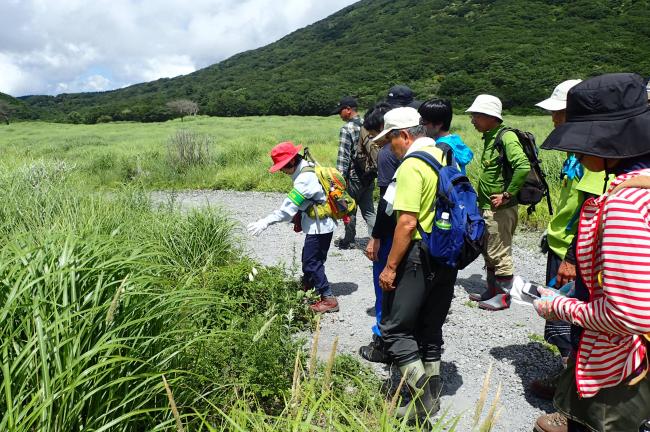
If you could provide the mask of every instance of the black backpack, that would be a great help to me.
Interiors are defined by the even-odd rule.
[[[378,174],[377,161],[379,149],[374,143],[371,136],[365,128],[361,126],[359,137],[359,140],[351,151],[351,160],[354,170],[362,185],[366,186],[371,184]]]
[[[528,205],[527,212],[529,215],[535,211],[536,204],[538,204],[545,196],[546,198],[550,216],[553,214],[552,205],[550,195],[550,189],[546,180],[546,175],[543,171],[541,165],[541,161],[538,156],[538,148],[536,144],[534,135],[532,133],[512,128],[504,127],[497,135],[495,139],[495,147],[499,153],[499,161],[502,165],[504,178],[507,187],[512,178],[513,170],[506,156],[502,138],[505,133],[509,131],[515,133],[530,164],[531,168],[527,177],[516,197],[518,204],[524,205]]]

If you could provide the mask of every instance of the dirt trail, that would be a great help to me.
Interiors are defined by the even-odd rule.
[[[442,367],[444,383],[442,406],[450,409],[452,413],[465,413],[458,430],[470,430],[470,423],[486,370],[490,364],[494,364],[490,400],[497,389],[498,382],[502,383],[502,414],[495,431],[530,431],[538,415],[552,410],[551,404],[535,397],[525,390],[529,382],[557,369],[561,363],[549,351],[536,341],[543,333],[543,322],[530,308],[515,306],[506,311],[491,313],[479,310],[467,299],[467,291],[477,290],[484,281],[483,262],[481,258],[459,273],[450,315],[445,327],[445,342]],[[369,342],[374,318],[369,312],[374,303],[371,264],[359,249],[339,251],[332,246],[326,267],[328,276],[341,307],[340,313],[325,315],[322,320],[322,329],[319,349],[321,357],[327,356],[335,337],[339,337],[339,352],[357,355],[358,347]],[[210,205],[223,207],[243,226],[264,216],[277,207],[283,198],[282,194],[268,193],[217,191],[191,191],[171,194],[179,205],[187,209]],[[294,233],[289,225],[274,225],[256,238],[245,236],[249,255],[266,265],[284,264],[289,268],[299,268],[303,236]],[[520,234],[516,239],[515,262],[517,273],[531,280],[544,281],[545,257],[534,248],[538,234]],[[388,377],[390,373],[387,367],[372,364],[379,376]],[[163,201],[169,198],[169,193],[155,193],[155,201]],[[357,229],[358,234],[365,237],[367,231],[362,219]],[[335,236],[343,230],[340,225]]]

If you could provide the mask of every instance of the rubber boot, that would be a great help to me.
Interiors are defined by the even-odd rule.
[[[439,411],[440,407],[440,398],[442,391],[442,380],[440,374],[440,360],[436,361],[424,361],[423,363],[428,381],[428,386],[434,401],[433,409],[431,414],[434,414]]]
[[[418,360],[400,367],[400,371],[406,379],[406,383],[411,393],[412,399],[408,404],[398,407],[395,414],[397,418],[405,418],[409,421],[419,421],[424,422],[433,417],[439,407],[430,390],[423,362]]]
[[[495,268],[486,268],[486,279],[487,281],[485,289],[479,293],[471,293],[469,296],[470,300],[479,302],[488,300],[496,295],[496,283]]]
[[[496,311],[508,309],[510,305],[510,293],[513,283],[513,278],[512,274],[507,276],[496,276],[496,295],[488,300],[479,302],[479,308],[492,311]]]

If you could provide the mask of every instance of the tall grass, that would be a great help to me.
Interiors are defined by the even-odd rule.
[[[211,404],[227,406],[254,398],[269,410],[287,394],[291,376],[290,366],[300,342],[289,339],[304,319],[304,306],[299,303],[283,272],[264,268],[252,282],[247,277],[253,263],[240,258],[229,220],[217,210],[183,215],[171,208],[154,209],[142,189],[132,187],[105,195],[88,195],[75,191],[68,182],[74,167],[42,162],[0,176],[0,185],[5,193],[0,220],[0,429],[12,431],[39,430],[66,431],[71,430],[126,431],[174,428],[177,421],[190,425],[195,421],[194,410],[202,411]],[[248,290],[265,294],[252,298],[240,293]],[[168,392],[172,392],[177,418],[173,414]],[[266,325],[272,312],[282,317]]]

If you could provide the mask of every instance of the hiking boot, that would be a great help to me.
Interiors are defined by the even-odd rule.
[[[547,400],[552,400],[554,396],[557,387],[557,383],[559,379],[561,372],[558,373],[558,374],[551,376],[532,381],[529,386],[530,391],[536,396],[542,399]]]
[[[496,295],[495,282],[495,268],[486,268],[486,280],[487,280],[485,289],[481,292],[477,293],[472,293],[468,296],[470,300],[479,302],[488,300]]]
[[[534,429],[537,432],[568,432],[568,423],[566,418],[562,414],[555,412],[557,413],[548,414],[540,416],[537,420]]]
[[[314,285],[304,276],[301,277],[301,282],[302,288],[301,286],[302,291],[306,292],[310,291],[314,289]]]
[[[384,344],[378,336],[373,335],[373,340],[369,345],[363,346],[359,348],[359,353],[361,357],[368,361],[378,363],[391,364],[391,357],[386,351]]]
[[[433,418],[440,408],[440,403],[439,398],[433,396],[428,384],[428,379],[421,359],[400,367],[401,374],[406,377],[406,383],[412,395],[412,399],[405,405],[398,407],[395,413],[396,418],[405,418],[409,421],[416,421],[425,422]]]
[[[321,297],[321,300],[311,305],[310,304],[310,308],[313,312],[317,313],[321,313],[338,312],[339,310],[339,306],[338,302],[336,298],[332,296],[333,297]]]
[[[496,311],[508,309],[510,305],[510,293],[513,283],[513,275],[507,276],[497,276],[495,284],[496,291],[496,295],[488,300],[479,302],[478,306],[482,309],[492,311]]]
[[[346,240],[342,238],[338,238],[334,240],[334,246],[342,250],[353,249],[355,244],[354,241],[346,241]]]

